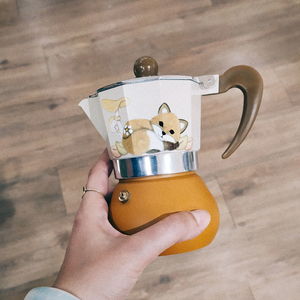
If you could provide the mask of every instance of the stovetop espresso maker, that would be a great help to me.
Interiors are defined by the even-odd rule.
[[[223,154],[223,158],[229,157],[245,139],[255,120],[259,109],[262,97],[263,83],[261,76],[256,70],[248,66],[236,66],[229,69],[222,75],[207,75],[194,77],[188,76],[166,75],[162,76],[158,75],[158,65],[153,58],[145,56],[138,59],[134,65],[134,72],[137,78],[118,82],[98,89],[96,93],[82,100],[79,104],[102,137],[106,140],[110,157],[113,162],[115,177],[120,180],[114,190],[109,209],[110,218],[113,225],[120,231],[127,234],[132,234],[147,227],[170,214],[181,211],[200,209],[209,211],[211,218],[210,225],[198,236],[190,240],[178,243],[164,251],[161,255],[175,254],[189,251],[206,246],[211,242],[216,234],[219,224],[219,211],[215,200],[200,177],[195,172],[197,168],[197,153],[200,149],[201,113],[201,95],[224,93],[235,86],[243,92],[244,102],[241,120],[235,136]]]

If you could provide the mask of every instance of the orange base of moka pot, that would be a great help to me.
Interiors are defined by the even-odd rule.
[[[118,230],[126,234],[133,234],[153,224],[169,214],[181,211],[186,211],[198,209],[207,210],[211,216],[211,221],[207,228],[198,236],[190,240],[178,243],[167,249],[159,255],[168,255],[182,253],[198,249],[207,246],[214,238],[218,229],[219,223],[219,211],[215,200],[203,181],[195,172],[185,172],[176,174],[145,177],[121,180],[114,189],[110,206],[110,217],[113,224]]]

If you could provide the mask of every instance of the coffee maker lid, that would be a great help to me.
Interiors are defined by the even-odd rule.
[[[155,59],[149,56],[144,56],[137,59],[134,64],[133,70],[136,78],[121,81],[110,84],[105,86],[98,89],[96,95],[101,92],[121,86],[130,84],[134,84],[162,80],[188,80],[199,84],[199,80],[198,77],[187,76],[177,75],[170,75],[158,76],[158,65]]]
[[[154,81],[161,80],[181,80],[179,81],[185,80],[189,80],[199,84],[199,82],[198,77],[187,76],[177,75],[165,75],[163,76],[151,76],[135,78],[122,81],[113,83],[114,84],[107,85],[98,89],[97,92],[98,93],[121,86],[131,84]]]

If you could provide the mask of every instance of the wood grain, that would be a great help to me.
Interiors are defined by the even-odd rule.
[[[300,209],[299,205],[300,189],[300,5],[299,0],[261,0],[245,1],[225,0],[185,1],[175,0],[131,1],[127,0],[79,1],[0,0],[0,243],[0,299],[22,300],[26,292],[33,287],[52,284],[61,263],[74,216],[80,202],[81,188],[85,183],[87,172],[106,145],[77,105],[80,100],[104,85],[134,76],[132,72],[133,63],[138,56],[149,55],[155,57],[159,64],[159,73],[189,75],[220,74],[233,65],[246,64],[253,66],[261,73],[264,80],[264,94],[261,109],[256,122],[247,139],[234,155],[225,161],[220,156],[236,132],[242,109],[242,96],[239,90],[234,89],[225,94],[203,97],[202,114],[202,146],[199,156],[200,165],[199,172],[216,198],[221,212],[221,228],[215,240],[208,248],[180,255],[159,258],[147,268],[131,293],[128,299],[187,299],[298,300],[300,296]]]

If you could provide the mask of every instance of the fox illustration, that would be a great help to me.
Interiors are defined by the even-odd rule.
[[[182,137],[180,136],[186,129],[188,125],[187,121],[183,119],[178,119],[176,115],[172,113],[167,103],[163,103],[158,110],[158,115],[154,116],[151,120],[145,119],[136,119],[126,122],[123,131],[122,142],[116,142],[116,150],[122,155],[129,154],[140,155],[146,153],[153,153],[167,150],[184,149],[188,141],[188,136]]]

